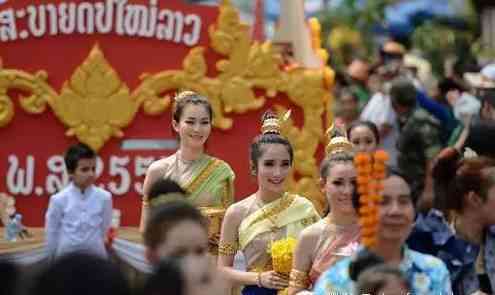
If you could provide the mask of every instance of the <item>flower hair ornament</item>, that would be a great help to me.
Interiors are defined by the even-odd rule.
[[[282,124],[285,122],[290,118],[291,114],[291,110],[288,110],[280,119],[273,111],[269,110],[263,115],[261,131],[262,131],[263,136],[265,134],[274,134],[281,135]]]
[[[341,130],[333,123],[327,131],[325,132],[329,139],[329,143],[327,145],[325,150],[327,155],[329,155],[341,152],[345,152],[349,153],[353,152],[354,148],[353,144],[349,141],[344,132]]]

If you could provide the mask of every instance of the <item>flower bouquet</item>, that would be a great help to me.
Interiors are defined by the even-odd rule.
[[[292,268],[293,255],[296,247],[297,240],[291,237],[284,239],[278,240],[272,243],[269,249],[270,254],[272,259],[273,270],[282,275],[289,277],[290,272]],[[278,291],[277,295],[283,295],[288,294],[288,288]]]

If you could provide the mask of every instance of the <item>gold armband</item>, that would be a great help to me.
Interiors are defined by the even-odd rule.
[[[292,269],[290,273],[289,284],[290,287],[305,289],[309,288],[309,277],[307,273],[305,272],[294,269]]]
[[[237,250],[238,249],[237,244],[223,243],[219,243],[218,248],[218,254],[220,255],[227,256],[231,256],[236,254]]]

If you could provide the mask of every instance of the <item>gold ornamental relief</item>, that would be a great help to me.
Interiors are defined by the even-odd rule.
[[[20,90],[27,93],[31,93],[28,97],[20,96],[20,106],[27,112],[31,114],[39,114],[45,112],[47,103],[57,94],[46,81],[47,79],[47,75],[45,71],[40,71],[33,75],[23,71],[12,69],[6,69],[0,68],[0,128],[8,125],[15,115],[14,105],[8,93],[9,90]]]
[[[55,97],[50,104],[57,117],[69,128],[66,133],[67,136],[75,136],[82,142],[86,143],[97,151],[112,137],[123,137],[122,129],[131,123],[135,115],[138,106],[135,100],[131,98],[129,90],[106,60],[98,45],[94,46],[86,60],[75,71],[70,80],[64,83],[60,95]]]
[[[332,119],[330,90],[333,84],[333,73],[329,68],[315,69],[294,68],[284,71],[282,59],[269,41],[261,43],[251,41],[249,26],[240,22],[239,13],[228,0],[222,0],[217,22],[208,28],[211,49],[223,56],[215,65],[219,75],[212,77],[207,76],[208,68],[205,57],[205,47],[192,48],[182,63],[182,69],[168,70],[156,73],[142,73],[140,85],[133,91],[128,88],[105,58],[99,47],[95,45],[89,55],[64,84],[59,95],[47,82],[47,75],[43,72],[32,74],[16,70],[0,69],[0,127],[6,127],[15,115],[11,98],[7,95],[8,89],[19,89],[32,94],[20,100],[21,107],[28,113],[41,113],[49,106],[61,122],[68,127],[66,136],[74,136],[97,151],[113,137],[121,137],[125,127],[131,123],[140,107],[146,115],[160,115],[170,107],[172,97],[163,94],[183,89],[193,90],[206,96],[210,100],[214,113],[213,126],[224,130],[231,129],[235,121],[231,116],[262,108],[268,99],[274,99],[277,95],[285,94],[292,103],[301,109],[303,120],[300,127],[290,120],[286,127],[286,134],[294,147],[295,155],[294,175],[290,181],[290,191],[299,193],[311,199],[320,211],[325,207],[325,199],[320,191],[317,155],[318,146],[324,141],[324,123],[322,118]],[[254,89],[262,90],[264,95],[256,96]],[[278,112],[284,111],[283,107],[277,107]]]

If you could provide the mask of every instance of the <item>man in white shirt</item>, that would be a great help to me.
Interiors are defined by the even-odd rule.
[[[71,183],[64,189],[50,198],[49,206],[45,216],[45,225],[46,247],[49,257],[54,258],[72,252],[85,252],[106,258],[107,254],[104,243],[107,232],[111,225],[112,211],[112,198],[110,193],[94,185],[95,177],[96,155],[86,144],[76,144],[68,149],[64,158],[67,171],[71,178]]]

